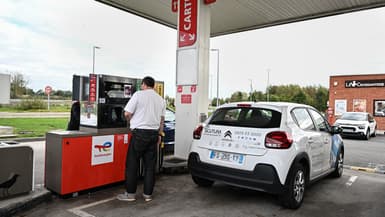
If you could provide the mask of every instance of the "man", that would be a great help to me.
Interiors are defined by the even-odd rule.
[[[135,92],[125,107],[125,116],[130,125],[132,136],[130,144],[128,149],[126,161],[126,170],[125,172],[126,180],[125,184],[126,192],[117,196],[117,200],[128,201],[136,201],[137,176],[137,172],[140,160],[142,157],[144,168],[144,180],[143,197],[146,202],[151,201],[155,180],[155,169],[157,154],[157,145],[160,143],[163,132],[163,128],[165,112],[165,103],[162,97],[154,91],[155,80],[151,77],[148,76],[143,78],[140,91]]]

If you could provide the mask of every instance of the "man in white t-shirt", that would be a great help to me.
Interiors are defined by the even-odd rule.
[[[124,201],[136,201],[137,176],[137,172],[140,160],[142,157],[144,168],[144,176],[143,199],[147,202],[152,200],[152,195],[155,182],[155,170],[157,155],[157,145],[159,145],[163,131],[164,119],[166,107],[163,98],[158,93],[154,91],[155,81],[152,77],[146,76],[142,81],[141,88],[142,90],[135,92],[125,107],[125,116],[129,122],[132,135],[130,144],[128,149],[126,161],[126,169],[125,173],[126,179],[125,183],[126,193],[117,195],[117,199]]]

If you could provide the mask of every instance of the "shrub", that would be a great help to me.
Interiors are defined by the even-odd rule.
[[[16,109],[19,110],[28,110],[39,109],[43,109],[47,107],[46,103],[42,100],[40,99],[34,98],[32,99],[23,99],[20,104],[17,105]]]

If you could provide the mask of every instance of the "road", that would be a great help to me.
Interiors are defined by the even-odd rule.
[[[376,168],[379,170],[385,171],[385,135],[381,134],[376,137],[371,137],[370,140],[352,139],[344,138],[345,150],[345,165],[356,166],[361,167]]]
[[[345,170],[343,176],[338,179],[327,178],[320,181],[308,188],[302,207],[297,210],[290,210],[281,207],[276,197],[272,195],[260,192],[233,187],[219,183],[210,188],[203,188],[195,186],[189,174],[158,175],[153,200],[147,204],[139,195],[137,202],[123,202],[115,199],[116,195],[123,192],[123,184],[81,194],[75,198],[63,199],[56,197],[50,202],[42,204],[31,210],[15,215],[26,217],[37,217],[52,216],[61,217],[132,216],[182,217],[213,216],[224,216],[229,217],[233,216],[274,217],[322,217],[326,216],[341,217],[383,217],[385,213],[384,203],[385,199],[385,175],[372,173],[368,173],[351,170]],[[138,196],[142,191],[141,183],[138,189]]]

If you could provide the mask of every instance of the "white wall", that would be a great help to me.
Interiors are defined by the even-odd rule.
[[[9,104],[10,102],[10,78],[11,78],[9,74],[0,74],[0,104]]]

